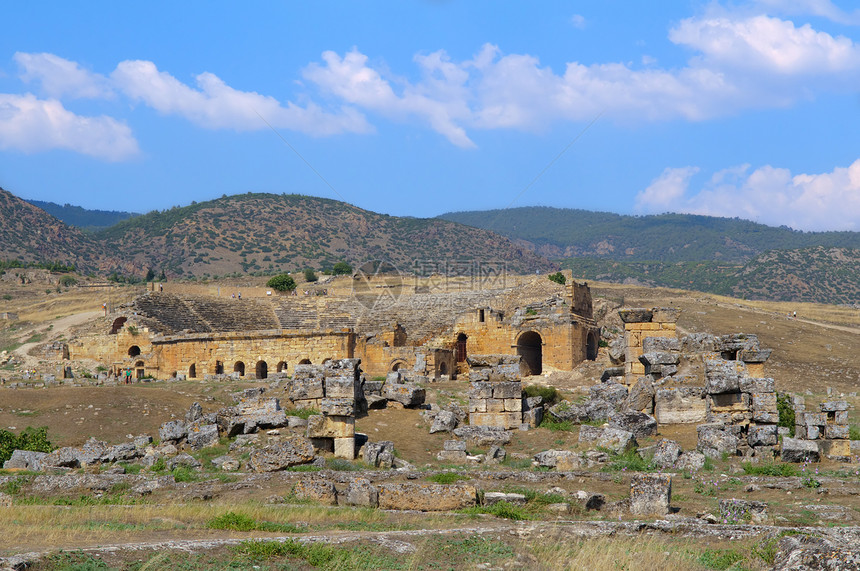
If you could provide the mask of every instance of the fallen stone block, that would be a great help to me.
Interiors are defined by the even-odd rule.
[[[630,512],[635,515],[667,515],[670,510],[670,504],[672,481],[671,475],[665,474],[634,474],[631,479],[630,498]]]
[[[473,485],[461,484],[446,485],[436,484],[404,483],[386,483],[378,486],[378,504],[380,509],[432,511],[449,511],[477,505],[477,490]]]
[[[598,427],[587,425],[580,425],[579,442],[588,443],[620,454],[627,450],[636,448],[638,445],[632,432],[616,428],[608,427]]]
[[[506,430],[499,428],[484,426],[473,426],[469,425],[456,428],[453,432],[458,438],[465,439],[469,445],[479,448],[486,448],[493,444],[503,446],[509,443],[511,439],[511,434]]]
[[[645,377],[641,377],[629,390],[628,395],[624,403],[625,408],[650,414],[654,411],[654,399],[656,391],[651,380]]]
[[[815,570],[830,571],[843,571],[860,569],[860,547],[849,542],[837,544],[834,538],[825,538],[814,535],[803,534],[782,537],[777,544],[778,548],[774,560],[773,571]]]
[[[738,426],[719,424],[704,424],[697,427],[697,450],[709,457],[714,458],[720,458],[723,454],[736,455],[740,441],[740,427]]]
[[[161,425],[159,429],[159,437],[161,442],[178,442],[184,439],[187,434],[187,426],[182,420],[175,420],[173,421],[169,421]]]
[[[338,497],[336,488],[333,481],[312,479],[303,479],[296,482],[293,488],[293,494],[300,499],[315,501],[327,505],[337,505]]]
[[[747,441],[749,445],[754,447],[765,446],[772,446],[777,444],[778,439],[777,426],[774,424],[769,424],[767,425],[752,425],[748,426],[747,437]]]
[[[314,460],[314,450],[313,446],[308,438],[299,436],[289,438],[277,443],[252,451],[248,463],[249,469],[256,472],[269,472],[280,471],[292,466],[310,463]]]
[[[768,518],[768,504],[764,502],[730,498],[728,499],[719,499],[719,507],[720,517],[724,523],[741,523],[764,524]]]
[[[367,507],[378,507],[378,490],[370,481],[364,478],[356,478],[348,483],[346,493],[342,495],[338,495],[338,500],[347,505]]]
[[[3,469],[13,469],[33,471],[37,472],[41,470],[41,462],[48,454],[43,452],[14,450],[10,458],[3,465]]]
[[[820,455],[818,443],[810,441],[784,437],[781,442],[780,453],[781,461],[786,462],[801,463],[806,461],[813,462],[820,462]]]
[[[617,407],[621,405],[627,397],[628,393],[627,387],[621,383],[613,382],[607,382],[594,385],[589,388],[590,399],[595,400],[603,400]]]
[[[661,439],[654,447],[654,453],[652,459],[654,465],[663,469],[673,468],[683,452],[679,443],[675,441],[666,439]]]
[[[820,403],[819,408],[823,412],[847,411],[849,407],[847,401],[828,401]]]
[[[380,466],[380,456],[383,462],[387,460],[389,469],[394,457],[394,445],[392,441],[368,442],[364,444],[361,451],[361,455],[366,463],[372,466]]]
[[[695,472],[701,470],[704,466],[705,460],[706,458],[704,454],[696,451],[686,451],[681,454],[675,464],[675,467],[682,470],[687,470]]]
[[[527,499],[525,495],[517,493],[489,492],[485,492],[483,498],[483,505],[490,506],[503,501],[515,505],[524,505],[527,503]]]
[[[210,425],[195,426],[189,430],[186,438],[191,449],[196,451],[204,448],[218,445],[219,439],[218,426],[215,424],[208,424]]]
[[[691,388],[661,389],[656,391],[654,401],[654,415],[659,424],[697,424],[705,421],[707,413],[707,404],[700,389]]]
[[[389,400],[399,402],[405,407],[415,407],[424,403],[426,394],[425,389],[413,384],[408,383],[398,384],[394,384],[386,382],[383,389],[383,396]]]
[[[440,432],[452,432],[457,426],[458,420],[454,412],[442,410],[435,417],[429,432],[432,434]]]
[[[611,414],[608,420],[609,426],[630,432],[638,438],[655,435],[657,434],[658,423],[655,418],[647,414],[636,411],[629,411],[627,412],[619,412]]]
[[[334,416],[310,415],[308,419],[306,434],[309,438],[345,438],[354,437],[355,431],[355,418],[347,416]]]

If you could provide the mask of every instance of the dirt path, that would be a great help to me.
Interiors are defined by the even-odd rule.
[[[46,334],[44,338],[36,342],[26,343],[12,351],[14,355],[22,360],[26,368],[34,358],[29,355],[29,351],[41,344],[52,341],[67,333],[70,328],[77,326],[102,315],[102,310],[96,310],[70,315],[56,320],[51,323],[53,326]],[[32,336],[37,330],[46,328],[46,324],[43,323],[24,334],[28,338]]]

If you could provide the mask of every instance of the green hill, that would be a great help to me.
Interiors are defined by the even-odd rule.
[[[60,205],[55,203],[36,200],[25,200],[29,203],[41,209],[70,226],[89,231],[100,230],[111,226],[123,220],[140,215],[136,213],[117,211],[91,210],[68,204]]]

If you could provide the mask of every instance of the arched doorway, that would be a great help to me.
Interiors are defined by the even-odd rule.
[[[457,338],[456,345],[456,362],[465,362],[467,357],[467,341],[468,337],[464,333],[460,333]]]
[[[403,361],[399,360],[391,364],[390,371],[395,372],[406,367],[407,364]]]
[[[195,378],[197,377],[196,370],[196,364],[191,364],[188,371],[188,377],[191,378]]]
[[[283,361],[280,361],[277,365],[277,369],[276,369],[278,373],[287,372],[288,366],[287,362]]]
[[[239,361],[234,364],[233,372],[238,372],[240,376],[244,376],[245,372],[245,365],[243,362]]]
[[[109,334],[116,334],[122,327],[128,319],[125,317],[119,317],[114,320]]]
[[[298,364],[303,365],[310,365],[311,363],[312,362],[308,359],[301,359]]]
[[[541,374],[542,370],[542,338],[537,332],[529,331],[520,335],[517,341],[517,353],[521,358],[521,374],[524,376]]]
[[[447,375],[448,373],[448,368],[447,363],[443,362],[441,362],[438,369],[440,375]]]
[[[256,375],[257,379],[263,379],[267,378],[268,374],[268,367],[266,362],[261,360],[257,362],[255,370]]]
[[[135,364],[135,379],[142,379],[145,375],[145,366],[143,361],[137,361]]]
[[[598,336],[594,332],[590,332],[587,337],[586,352],[586,359],[592,361],[597,360],[599,343],[598,342]]]
[[[128,354],[130,357],[134,357],[139,355],[141,354],[141,350],[139,346],[135,345],[132,345],[128,350]]]

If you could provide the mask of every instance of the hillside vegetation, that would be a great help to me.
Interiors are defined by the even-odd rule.
[[[743,263],[766,251],[805,248],[819,246],[827,247],[860,248],[860,232],[803,232],[784,227],[777,228],[744,220],[681,214],[638,216],[545,207],[523,207],[511,209],[445,213],[440,218],[494,231],[513,239],[552,259],[586,256],[605,259],[631,261],[684,262],[718,261],[725,263]]]
[[[43,210],[68,225],[87,231],[92,231],[107,228],[123,220],[140,215],[132,212],[116,211],[92,210],[68,204],[61,205],[51,202],[35,200],[25,200],[31,204]]]

